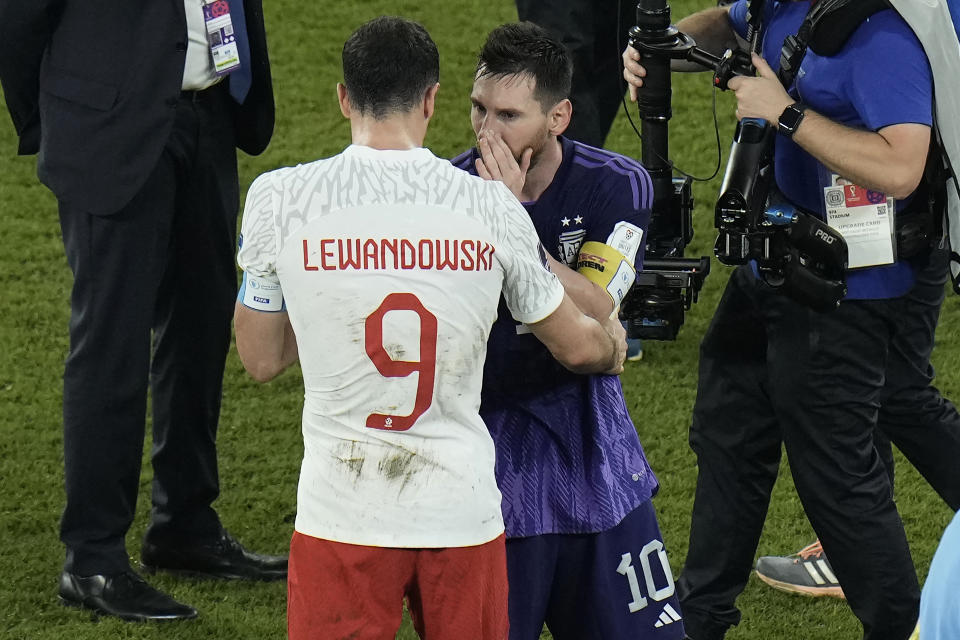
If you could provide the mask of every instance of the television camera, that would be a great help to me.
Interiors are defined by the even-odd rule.
[[[654,204],[644,267],[622,308],[629,336],[656,339],[674,339],[709,270],[709,258],[683,259],[683,250],[692,238],[692,202],[689,177],[674,179],[668,158],[667,123],[671,116],[670,62],[674,59],[690,61],[714,72],[713,85],[724,91],[733,75],[754,75],[749,51],[729,51],[720,57],[697,47],[695,41],[672,25],[667,0],[640,0],[636,8],[637,24],[629,32],[629,43],[642,54],[647,74],[637,96],[642,130],[642,160],[654,181]],[[844,276],[847,263],[847,248],[843,237],[818,218],[785,202],[778,203],[773,181],[772,157],[775,128],[763,120],[745,118],[738,124],[715,209],[715,225],[719,232],[713,252],[723,264],[737,265],[755,261],[759,275],[770,285],[816,310],[835,309],[846,292]],[[762,36],[762,0],[749,0],[747,13],[749,50],[758,52]],[[797,58],[780,61],[782,68],[800,64]]]

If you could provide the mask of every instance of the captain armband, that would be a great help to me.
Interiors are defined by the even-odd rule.
[[[238,292],[237,301],[247,307],[257,311],[268,312],[278,312],[286,310],[281,287],[277,275],[265,276],[253,276],[244,271],[240,288]]]
[[[583,243],[577,261],[577,271],[588,279],[603,288],[611,297],[615,307],[620,304],[634,282],[636,275],[635,268],[623,254],[608,245],[595,241]]]

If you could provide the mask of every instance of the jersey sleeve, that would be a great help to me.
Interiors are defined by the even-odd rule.
[[[646,235],[650,220],[653,194],[652,180],[646,170],[637,163],[626,158],[616,158],[610,162],[610,170],[601,185],[589,215],[589,224],[585,240],[603,243],[615,249],[632,263],[637,271],[642,270]]]
[[[467,150],[450,160],[451,164],[456,167],[473,175],[477,175],[475,164],[477,156],[477,152],[475,148],[472,148]]]
[[[502,290],[507,306],[516,321],[526,324],[539,322],[554,312],[563,300],[564,290],[559,280],[549,267],[546,255],[527,212],[505,185],[499,182],[487,182],[505,223],[499,228],[497,254],[505,272]]]
[[[932,124],[932,74],[927,57],[920,42],[906,23],[892,9],[875,15],[871,20],[881,23],[874,29],[858,29],[847,44],[847,48],[858,53],[852,60],[847,86],[850,103],[855,107],[866,128],[875,131],[887,126],[905,123]]]
[[[242,218],[237,260],[241,269],[250,276],[262,278],[276,278],[276,262],[279,251],[278,227],[276,223],[282,193],[276,179],[275,175],[272,171],[256,178],[249,188]]]

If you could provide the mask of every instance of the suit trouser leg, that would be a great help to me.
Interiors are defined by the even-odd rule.
[[[216,89],[204,94],[205,99],[181,105],[195,121],[194,140],[187,148],[191,153],[184,160],[171,236],[171,262],[160,285],[154,325],[154,347],[151,374],[153,401],[153,446],[151,459],[154,471],[152,520],[147,535],[153,543],[187,544],[208,541],[219,536],[221,525],[211,505],[219,493],[216,441],[225,361],[230,343],[230,329],[237,284],[237,270],[235,261],[238,200],[237,166],[228,93]]]
[[[154,391],[154,491],[169,513],[183,514],[174,524],[199,535],[218,535],[220,524],[210,506],[218,491],[214,442],[236,276],[233,254],[237,202],[236,161],[226,92],[214,90],[197,102],[181,99],[171,136],[155,169],[137,195],[121,211],[109,216],[92,216],[61,203],[61,220],[68,259],[76,279],[72,296],[71,345],[64,376],[65,465],[67,499],[60,534],[67,547],[66,569],[80,574],[113,573],[130,566],[123,541],[134,515],[142,453],[148,379]],[[151,369],[150,331],[155,330],[155,347]],[[167,525],[172,518],[154,517]]]
[[[690,444],[697,457],[698,473],[687,558],[677,585],[687,633],[695,640],[711,640],[722,638],[727,628],[738,623],[741,615],[733,603],[748,580],[779,466],[781,435],[768,399],[767,337],[760,309],[756,301],[749,267],[738,268],[732,275],[700,347],[698,388],[690,434]]]
[[[610,19],[605,15],[609,8],[611,18],[615,19],[615,5],[609,2],[604,3],[599,0],[564,0],[557,2],[547,2],[543,0],[516,0],[519,19],[532,22],[548,30],[567,47],[574,67],[570,98],[573,105],[573,113],[571,124],[565,133],[568,137],[591,145],[602,146],[611,121],[602,122],[598,107],[599,97],[614,82],[620,82],[612,75],[609,80],[597,75],[597,62],[595,55],[597,47],[606,44],[612,53],[617,41],[611,27],[610,33],[605,35],[605,42],[599,43],[595,24]],[[618,68],[613,73],[622,74]]]
[[[63,409],[66,504],[61,523],[61,539],[67,547],[65,570],[83,575],[119,573],[130,566],[123,539],[134,517],[143,448],[152,318],[157,288],[167,263],[175,180],[173,165],[165,155],[139,193],[121,210],[109,216],[95,216],[60,202],[60,218],[67,258],[75,279],[71,295],[70,350],[65,364]]]
[[[636,3],[631,0],[621,0],[618,7],[617,2],[611,2],[609,6],[595,12],[595,48],[594,57],[595,63],[593,77],[586,80],[595,86],[597,119],[596,124],[596,142],[587,142],[596,146],[603,146],[613,123],[623,106],[623,100],[627,87],[622,75],[623,71],[621,55],[627,43],[627,34],[636,23]],[[632,116],[636,120],[635,107],[631,104]]]
[[[767,300],[770,376],[774,381],[771,396],[783,434],[794,483],[804,508],[826,551],[851,608],[863,624],[865,640],[904,640],[912,632],[917,616],[919,588],[901,519],[893,502],[889,479],[873,442],[887,362],[887,355],[903,299],[846,301],[835,312],[818,313],[773,294]]]
[[[931,384],[934,374],[930,361],[948,270],[948,253],[944,249],[931,252],[929,262],[917,271],[917,283],[905,299],[892,342],[878,423],[879,429],[891,439],[952,509],[960,508],[960,432],[960,416],[953,404],[942,396],[937,388]]]

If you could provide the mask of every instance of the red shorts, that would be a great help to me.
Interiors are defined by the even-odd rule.
[[[402,619],[402,601],[406,597],[412,620],[422,640],[506,640],[508,635],[506,562],[504,535],[479,546],[429,549],[384,548],[348,544],[319,539],[295,532],[291,541],[288,578],[288,633],[290,640],[394,640]]]

